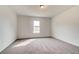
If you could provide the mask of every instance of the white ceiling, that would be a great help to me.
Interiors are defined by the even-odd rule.
[[[16,6],[9,6],[19,15],[25,15],[30,16],[43,17],[52,17],[60,13],[65,11],[66,10],[67,10],[72,7],[74,6],[64,5],[47,5],[46,8],[42,9],[41,9],[39,5],[16,5],[18,6],[14,5]]]

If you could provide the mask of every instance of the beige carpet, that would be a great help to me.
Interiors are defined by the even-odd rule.
[[[79,47],[66,43],[62,41],[50,38],[38,38],[36,39],[29,39],[17,40],[7,48],[3,51],[2,50],[1,54],[78,54],[79,52]]]

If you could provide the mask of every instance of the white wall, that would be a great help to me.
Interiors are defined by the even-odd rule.
[[[64,12],[63,12],[60,14],[52,18],[52,36],[56,38],[64,41],[75,45],[79,46],[79,6],[75,6],[77,7],[74,7]]]
[[[13,42],[16,38],[16,25],[17,23],[16,18],[16,14],[10,10],[8,6],[0,6],[0,51],[2,51],[4,49]]]
[[[51,36],[51,33],[50,24],[51,26],[50,22],[50,18],[43,18],[37,17],[23,16],[18,16],[18,38],[24,38],[37,37],[42,37]],[[40,30],[41,28],[40,33],[41,34],[34,34],[32,33],[33,29],[32,25],[33,26],[32,24],[33,20],[40,20],[41,25],[39,26],[41,26]]]

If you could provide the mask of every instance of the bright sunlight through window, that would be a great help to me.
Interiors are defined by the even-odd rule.
[[[40,33],[40,21],[36,20],[34,20],[33,23],[33,33]]]

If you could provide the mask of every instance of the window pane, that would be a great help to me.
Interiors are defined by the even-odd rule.
[[[40,33],[40,27],[33,27],[33,33]]]
[[[40,21],[33,21],[33,26],[40,26]]]
[[[40,31],[35,31],[32,33],[40,33]]]
[[[39,31],[41,29],[38,27],[34,27],[34,31]]]

